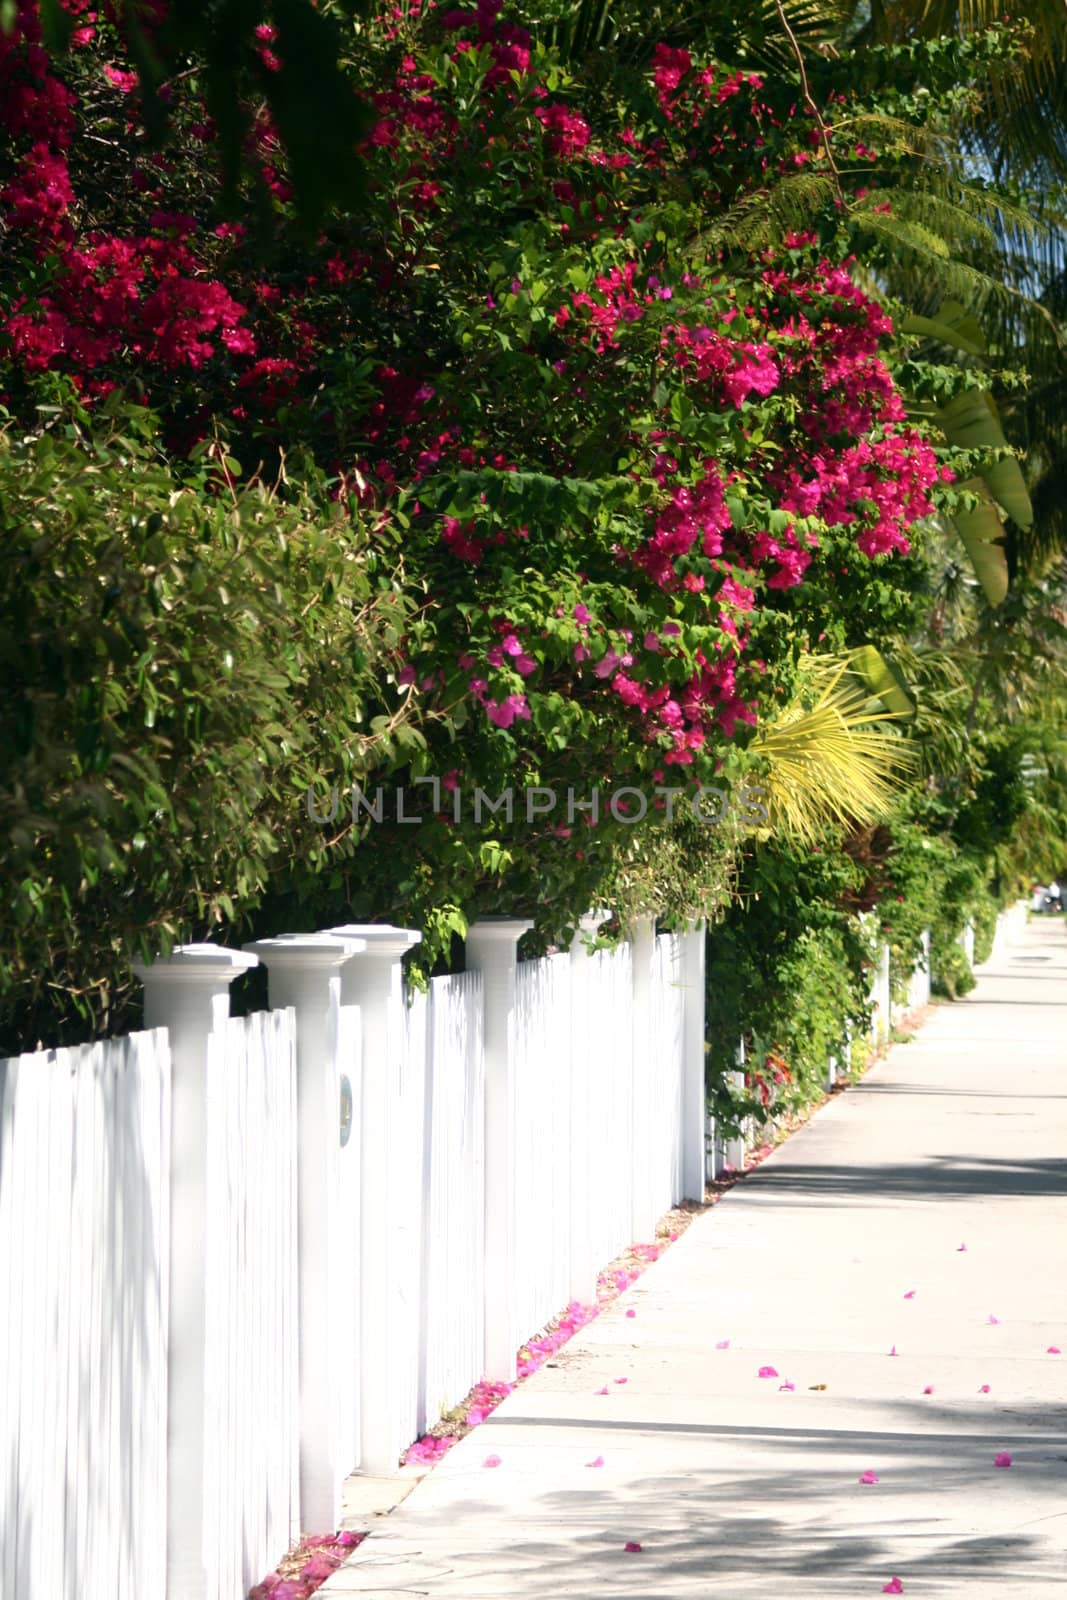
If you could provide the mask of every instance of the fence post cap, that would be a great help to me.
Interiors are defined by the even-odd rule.
[[[371,955],[379,955],[390,959],[402,956],[422,941],[422,932],[386,924],[360,924],[350,923],[331,928],[322,936],[346,940],[356,940],[361,942],[361,950],[352,953]]]
[[[133,971],[143,983],[149,976],[154,980],[162,979],[177,982],[230,982],[242,973],[258,965],[258,957],[252,953],[204,942],[178,945],[168,955],[159,957],[149,962],[134,960],[132,964]]]
[[[251,942],[243,946],[244,950],[253,954],[269,967],[311,970],[335,968],[366,948],[366,942],[363,938],[342,937],[334,933],[317,932],[313,933],[289,933]]]
[[[503,943],[516,940],[533,927],[535,922],[531,919],[490,916],[481,918],[469,925],[467,939],[475,938],[487,941]]]

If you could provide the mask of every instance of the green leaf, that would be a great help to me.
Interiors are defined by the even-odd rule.
[[[678,389],[671,395],[670,406],[670,414],[675,421],[681,423],[688,419],[693,413],[693,405],[687,394],[682,389]]]
[[[973,479],[960,486],[978,495],[979,503],[975,510],[957,512],[953,519],[956,530],[967,551],[977,579],[988,601],[995,606],[1001,604],[1008,594],[1009,578],[1006,556],[1001,541],[1005,531],[997,508],[981,479]]]
[[[1008,444],[995,403],[986,391],[967,389],[936,414],[938,423],[950,443],[966,449],[1008,449]],[[979,469],[993,497],[1025,531],[1033,525],[1033,509],[1018,460],[1012,456],[1005,456],[990,467]]]
[[[900,331],[925,336],[972,355],[985,354],[987,347],[984,333],[978,321],[967,313],[957,302],[945,301],[934,316],[909,315],[899,325]]]
[[[852,666],[855,673],[862,678],[871,695],[880,699],[888,710],[902,717],[914,716],[916,708],[901,677],[876,647],[868,644],[857,649],[852,656]]]
[[[74,16],[63,7],[58,0],[40,0],[39,9],[42,41],[47,51],[52,55],[63,55],[67,51],[75,24]]]

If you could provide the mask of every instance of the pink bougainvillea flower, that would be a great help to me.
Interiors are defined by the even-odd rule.
[[[607,1396],[610,1392],[607,1386],[604,1386],[594,1393],[598,1396]]]
[[[977,1392],[985,1394],[990,1392],[990,1384],[982,1384]]]
[[[795,1383],[789,1380],[787,1380],[779,1385],[779,1392],[788,1391],[795,1391]]]
[[[718,1341],[715,1347],[717,1349],[726,1349],[730,1347],[730,1340],[728,1339]]]
[[[904,1298],[909,1300],[915,1297],[917,1291],[912,1290],[904,1293]]]
[[[496,1454],[490,1454],[484,1459],[483,1466],[486,1468],[495,1468],[501,1465],[501,1457]]]
[[[927,1395],[935,1393],[933,1385],[926,1385],[923,1390],[923,1394]]]
[[[632,1308],[626,1310],[625,1314],[627,1318],[636,1318],[636,1310]]]
[[[633,1541],[627,1541],[624,1548],[627,1553],[640,1553],[643,1547],[639,1542]]]
[[[628,1378],[624,1376],[622,1377],[618,1377],[613,1380],[615,1384],[624,1384],[628,1382]]]
[[[604,1466],[604,1459],[602,1455],[598,1455],[598,1456],[584,1465],[590,1468],[600,1468]]]
[[[998,1452],[994,1458],[994,1466],[998,1468],[1009,1468],[1012,1464],[1012,1455],[1008,1452]]]
[[[877,1483],[880,1481],[878,1477],[871,1469],[867,1469],[859,1479],[858,1482],[861,1484],[869,1485]]]
[[[967,1246],[965,1241],[958,1246],[957,1253],[963,1252],[967,1252]]]
[[[1047,1349],[1046,1353],[1058,1355],[1062,1353],[1061,1348],[1051,1344]]]
[[[1000,1319],[994,1314],[990,1313],[989,1316],[988,1321],[990,1325],[1000,1325]]]
[[[894,1344],[891,1348],[889,1355],[893,1357],[897,1356],[898,1354],[897,1348]]]
[[[902,1582],[899,1577],[894,1576],[887,1584],[883,1585],[882,1593],[893,1594],[901,1594],[904,1592]]]
[[[779,1376],[777,1370],[772,1366],[764,1366],[759,1369],[758,1376],[762,1379],[771,1378]]]

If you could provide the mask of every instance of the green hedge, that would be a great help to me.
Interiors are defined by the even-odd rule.
[[[388,656],[403,628],[403,604],[376,582],[365,559],[366,531],[320,484],[281,495],[259,485],[232,490],[226,465],[203,453],[180,482],[159,454],[149,417],[132,411],[113,416],[109,433],[88,440],[70,426],[33,435],[0,431],[0,739],[5,756],[0,788],[5,918],[0,926],[0,1053],[83,1038],[114,1026],[130,1001],[130,957],[158,953],[173,941],[236,923],[268,894],[279,876],[311,883],[325,863],[325,830],[307,825],[300,797],[322,770],[356,780],[405,731],[401,721],[389,737],[367,730]]]

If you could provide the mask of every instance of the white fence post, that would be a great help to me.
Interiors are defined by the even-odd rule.
[[[591,1212],[593,1203],[594,1123],[599,1109],[593,1106],[592,1075],[592,1050],[585,990],[587,973],[584,969],[591,958],[585,944],[611,916],[609,911],[598,911],[582,916],[570,948],[572,979],[571,1036],[572,1040],[570,1185],[571,1203],[571,1299],[586,1305],[597,1305],[598,1263],[594,1258]]]
[[[1027,922],[1028,906],[1026,900],[1017,900],[998,915],[993,947],[989,960],[1002,959],[1006,952],[1019,941],[1019,936],[1025,929]]]
[[[719,1174],[719,1151],[716,1120],[713,1112],[709,1109],[706,1114],[705,1127],[705,1185],[715,1181]]]
[[[633,1046],[632,1050],[633,1100],[632,1145],[633,1174],[631,1216],[631,1234],[634,1241],[653,1241],[657,1219],[652,1198],[650,1141],[654,1124],[653,1104],[654,1088],[653,1060],[655,1049],[652,1026],[653,969],[655,958],[655,918],[650,915],[636,918],[631,935],[632,1013]]]
[[[364,940],[366,948],[346,961],[341,970],[341,1003],[360,1006],[362,1071],[360,1126],[359,1365],[360,1471],[381,1477],[396,1472],[404,1445],[391,1402],[397,1352],[393,1337],[393,1287],[390,1269],[389,1198],[391,1183],[390,1134],[390,1100],[400,1066],[403,1033],[402,957],[422,939],[418,932],[385,925],[347,924],[329,930],[336,938]],[[351,1260],[338,1264],[338,1270],[354,1270]]]
[[[355,1220],[339,1215],[340,1175],[340,966],[365,947],[362,939],[343,940],[320,934],[288,934],[244,946],[267,966],[270,1009],[294,1008],[296,1019],[298,1180],[300,1511],[303,1530],[331,1532],[339,1525],[341,1484],[356,1462],[354,1374],[359,1353],[351,1275],[337,1271],[336,1262],[343,1254],[344,1232]]]
[[[515,1035],[517,940],[534,924],[527,919],[481,919],[469,928],[466,943],[466,969],[481,974],[483,990],[483,1038],[485,1085],[485,1377],[492,1382],[515,1382],[518,1340],[526,1330],[516,1328],[515,1262],[515,1087],[516,1053]]]
[[[732,1138],[725,1143],[724,1150],[725,1165],[735,1170],[743,1170],[745,1157],[745,1141],[743,1133]],[[739,1095],[744,1093],[744,1082],[745,1048],[743,1038],[738,1045],[735,1058],[738,1069],[727,1074],[727,1081],[732,1090]]]
[[[682,1197],[691,1201],[703,1202],[705,1189],[705,1122],[707,1102],[705,1064],[705,922],[699,919],[682,937],[684,1005],[682,1116]]]
[[[215,1493],[214,1466],[205,1453],[206,1377],[206,1296],[208,1053],[210,1035],[224,1027],[229,1017],[229,984],[242,972],[257,965],[256,956],[209,944],[178,945],[170,955],[149,964],[134,962],[134,971],[145,986],[144,1021],[146,1029],[163,1027],[168,1031],[172,1064],[169,1335],[167,1373],[167,1600],[208,1600],[205,1540],[208,1498]]]
[[[890,1013],[890,953],[888,945],[880,942],[877,948],[877,965],[874,971],[870,996],[872,1011],[870,1030],[870,1040],[876,1046],[888,1039],[891,1024]]]
[[[928,1005],[931,997],[931,935],[929,930],[924,930],[921,936],[922,946],[921,966],[917,988],[917,1005],[922,1006]]]

